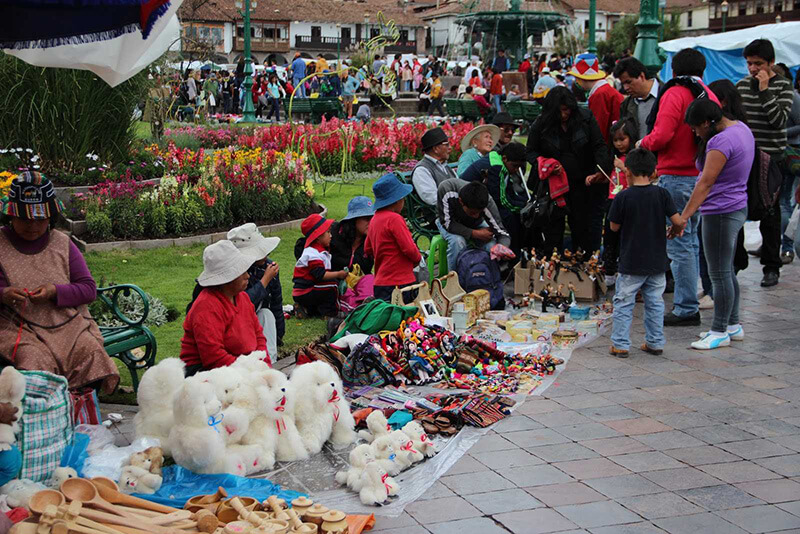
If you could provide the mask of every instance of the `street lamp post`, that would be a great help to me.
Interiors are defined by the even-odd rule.
[[[726,32],[726,23],[727,15],[729,7],[727,0],[725,0],[721,3],[722,19],[722,32]]]
[[[337,70],[341,69],[340,65],[341,63],[340,57],[341,35],[341,24],[337,22],[336,26],[337,30]]]
[[[654,75],[661,69],[662,62],[657,53],[658,45],[658,31],[661,25],[658,16],[658,5],[657,0],[640,0],[640,15],[636,25],[639,30],[634,55],[640,61],[644,64],[649,74]]]
[[[433,54],[435,58],[438,57],[436,53],[435,35],[436,33],[436,22],[438,21],[434,17],[431,21],[431,32],[432,46]]]
[[[243,115],[240,122],[249,123],[256,122],[255,109],[252,99],[252,94],[253,80],[252,75],[254,72],[251,54],[251,44],[250,21],[251,9],[257,8],[257,0],[249,0],[236,0],[236,6],[240,14],[243,18],[244,30],[244,50],[245,60],[244,73],[245,77],[243,84],[245,91],[245,100],[243,106]]]
[[[587,49],[589,53],[595,54],[597,52],[596,43],[596,0],[590,0],[589,5],[589,38],[588,45]]]
[[[364,16],[365,32],[364,41],[370,41],[369,28],[370,14],[365,12]]]

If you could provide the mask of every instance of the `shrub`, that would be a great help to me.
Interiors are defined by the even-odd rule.
[[[87,232],[98,240],[107,241],[113,240],[114,235],[112,222],[108,214],[96,209],[87,211],[86,216]]]

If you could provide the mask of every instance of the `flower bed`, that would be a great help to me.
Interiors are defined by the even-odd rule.
[[[286,221],[307,215],[312,209],[313,186],[308,176],[309,166],[302,154],[272,150],[227,148],[212,155],[203,150],[193,151],[169,147],[164,152],[165,175],[159,185],[146,185],[130,179],[118,182],[107,181],[91,188],[88,193],[74,195],[68,216],[73,219],[86,219],[88,238],[93,241],[136,239],[154,239],[172,236],[183,236],[228,228],[246,222],[261,224]]]

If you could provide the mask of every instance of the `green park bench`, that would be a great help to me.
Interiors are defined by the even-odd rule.
[[[518,101],[519,106],[520,118],[525,121],[532,123],[541,115],[542,109],[541,105],[537,102]]]
[[[519,100],[515,101],[505,101],[504,106],[506,111],[514,120],[519,121],[523,120],[522,101]]]
[[[468,99],[462,101],[462,115],[464,120],[475,121],[479,120],[483,117],[477,104],[474,100]]]
[[[446,110],[448,116],[455,118],[457,118],[462,115],[463,109],[462,102],[464,101],[458,99],[446,98],[444,102]]]
[[[321,98],[309,99],[312,118],[313,123],[317,123],[321,121],[322,117],[326,115],[330,118],[331,117],[344,118],[344,109],[341,101],[337,98]]]
[[[125,324],[115,327],[99,327],[104,340],[104,347],[109,356],[117,358],[122,361],[129,371],[131,375],[134,392],[138,390],[139,380],[138,371],[146,369],[154,365],[157,351],[157,345],[155,337],[144,323],[149,313],[149,302],[145,292],[135,285],[129,284],[121,284],[97,289],[98,300],[110,309],[114,318]],[[126,316],[119,308],[118,301],[120,295],[128,296],[132,293],[137,295],[143,300],[143,311],[140,318],[134,319]],[[133,350],[143,348],[143,353],[134,354]]]
[[[291,112],[293,117],[299,114],[311,116],[312,111],[310,99],[304,98],[295,98],[291,100]],[[287,97],[283,99],[284,109],[288,118],[290,104],[290,98]]]

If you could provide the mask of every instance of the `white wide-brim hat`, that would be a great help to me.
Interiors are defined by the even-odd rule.
[[[472,140],[478,135],[486,131],[490,132],[492,136],[492,146],[496,145],[499,140],[502,132],[498,126],[490,124],[483,124],[485,125],[478,126],[474,128],[468,133],[464,137],[461,142],[462,153],[472,147],[471,146]]]
[[[201,287],[218,286],[233,281],[247,271],[253,263],[252,257],[244,255],[230,240],[221,240],[206,247],[203,254],[204,271],[197,277],[197,282]]]
[[[266,238],[260,233],[257,226],[253,223],[247,223],[234,228],[228,232],[227,237],[241,253],[251,258],[254,262],[263,259],[278,246],[281,238],[275,237]]]

